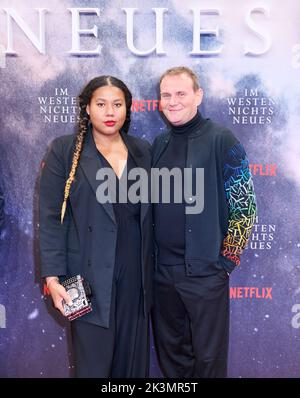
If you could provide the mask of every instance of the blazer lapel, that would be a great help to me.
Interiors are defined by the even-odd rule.
[[[89,183],[96,197],[96,192],[99,185],[99,181],[96,178],[97,171],[104,166],[98,153],[98,151],[94,142],[91,130],[90,128],[85,139],[84,146],[79,160],[79,164]],[[113,207],[113,203],[101,203],[101,204],[107,213],[114,223],[116,223]]]
[[[142,152],[130,135],[123,132],[121,132],[122,138],[130,154],[133,158],[137,166],[138,167],[144,169],[147,173],[148,178],[147,182],[148,186],[148,199],[147,203],[141,203],[141,208],[140,221],[142,226],[145,217],[148,210],[151,199],[151,158],[150,153],[148,158]]]
[[[169,143],[170,139],[170,132],[169,132],[163,137],[162,137],[160,145],[159,144],[158,149],[157,151],[153,153],[152,163],[152,167],[154,167],[157,163],[163,153],[167,147]]]
[[[96,178],[97,171],[101,168],[106,166],[102,162],[92,136],[91,128],[89,130],[85,139],[84,146],[80,157],[79,164],[89,183],[95,195],[99,184]],[[148,158],[144,155],[131,136],[130,136],[125,133],[121,132],[122,138],[130,154],[133,158],[137,166],[138,167],[146,170],[148,177],[148,199],[147,203],[141,203],[141,223],[142,223],[148,210],[151,198],[151,193],[150,189],[151,185],[151,164],[150,153]],[[115,224],[116,222],[112,203],[100,203]]]

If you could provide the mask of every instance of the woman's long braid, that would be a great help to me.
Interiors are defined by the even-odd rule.
[[[83,106],[80,110],[79,124],[79,128],[76,140],[75,150],[73,155],[72,164],[68,179],[66,182],[64,192],[64,200],[62,205],[61,214],[61,225],[63,222],[67,205],[67,201],[69,196],[70,190],[71,185],[74,180],[78,163],[81,153],[83,146],[84,139],[87,133],[88,127],[89,118],[86,111],[86,106]]]

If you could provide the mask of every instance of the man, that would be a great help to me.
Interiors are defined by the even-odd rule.
[[[154,205],[154,226],[156,246],[155,301],[153,313],[154,333],[161,369],[166,377],[226,377],[229,333],[229,275],[240,262],[240,256],[249,238],[256,214],[256,205],[249,165],[243,146],[229,130],[201,116],[198,109],[203,97],[203,92],[193,71],[185,67],[176,67],[164,72],[160,81],[161,110],[170,124],[169,131],[157,137],[153,145],[153,168],[180,169],[185,179],[184,169],[192,169],[192,192],[201,187],[204,201],[200,211],[195,214],[192,210],[193,197],[185,197],[185,202],[177,203],[175,192],[168,204],[164,203],[160,194],[158,203]],[[171,192],[178,190],[179,183],[178,176],[170,180]],[[188,181],[181,182],[184,189],[189,185]],[[195,172],[203,169],[203,175]]]

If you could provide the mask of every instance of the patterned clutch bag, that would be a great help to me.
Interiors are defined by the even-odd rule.
[[[92,311],[91,302],[90,298],[92,294],[91,289],[87,281],[80,275],[77,275],[68,279],[67,279],[61,283],[65,288],[67,292],[70,296],[73,302],[73,306],[68,306],[64,300],[63,303],[63,307],[66,315],[70,321],[71,321],[83,315]]]

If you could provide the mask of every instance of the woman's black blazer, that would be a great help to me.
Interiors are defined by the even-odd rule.
[[[109,327],[111,296],[116,252],[117,226],[112,203],[100,204],[96,199],[96,190],[100,183],[96,179],[97,171],[103,166],[92,136],[91,129],[89,129],[84,144],[74,180],[71,186],[67,209],[63,224],[59,221],[63,201],[65,184],[70,172],[76,139],[76,135],[68,135],[60,137],[54,140],[43,163],[40,182],[39,219],[39,233],[41,260],[41,277],[51,276],[68,277],[80,274],[90,283],[93,295],[92,300],[93,311],[85,315],[80,319],[104,327]],[[148,203],[142,203],[140,216],[141,234],[141,251],[142,283],[144,302],[144,315],[148,314],[152,303],[152,284],[154,264],[152,210],[149,198]],[[150,196],[151,145],[146,141],[121,132],[124,142],[138,167],[145,169],[148,174],[148,199]],[[133,244],[128,236],[128,245]]]

